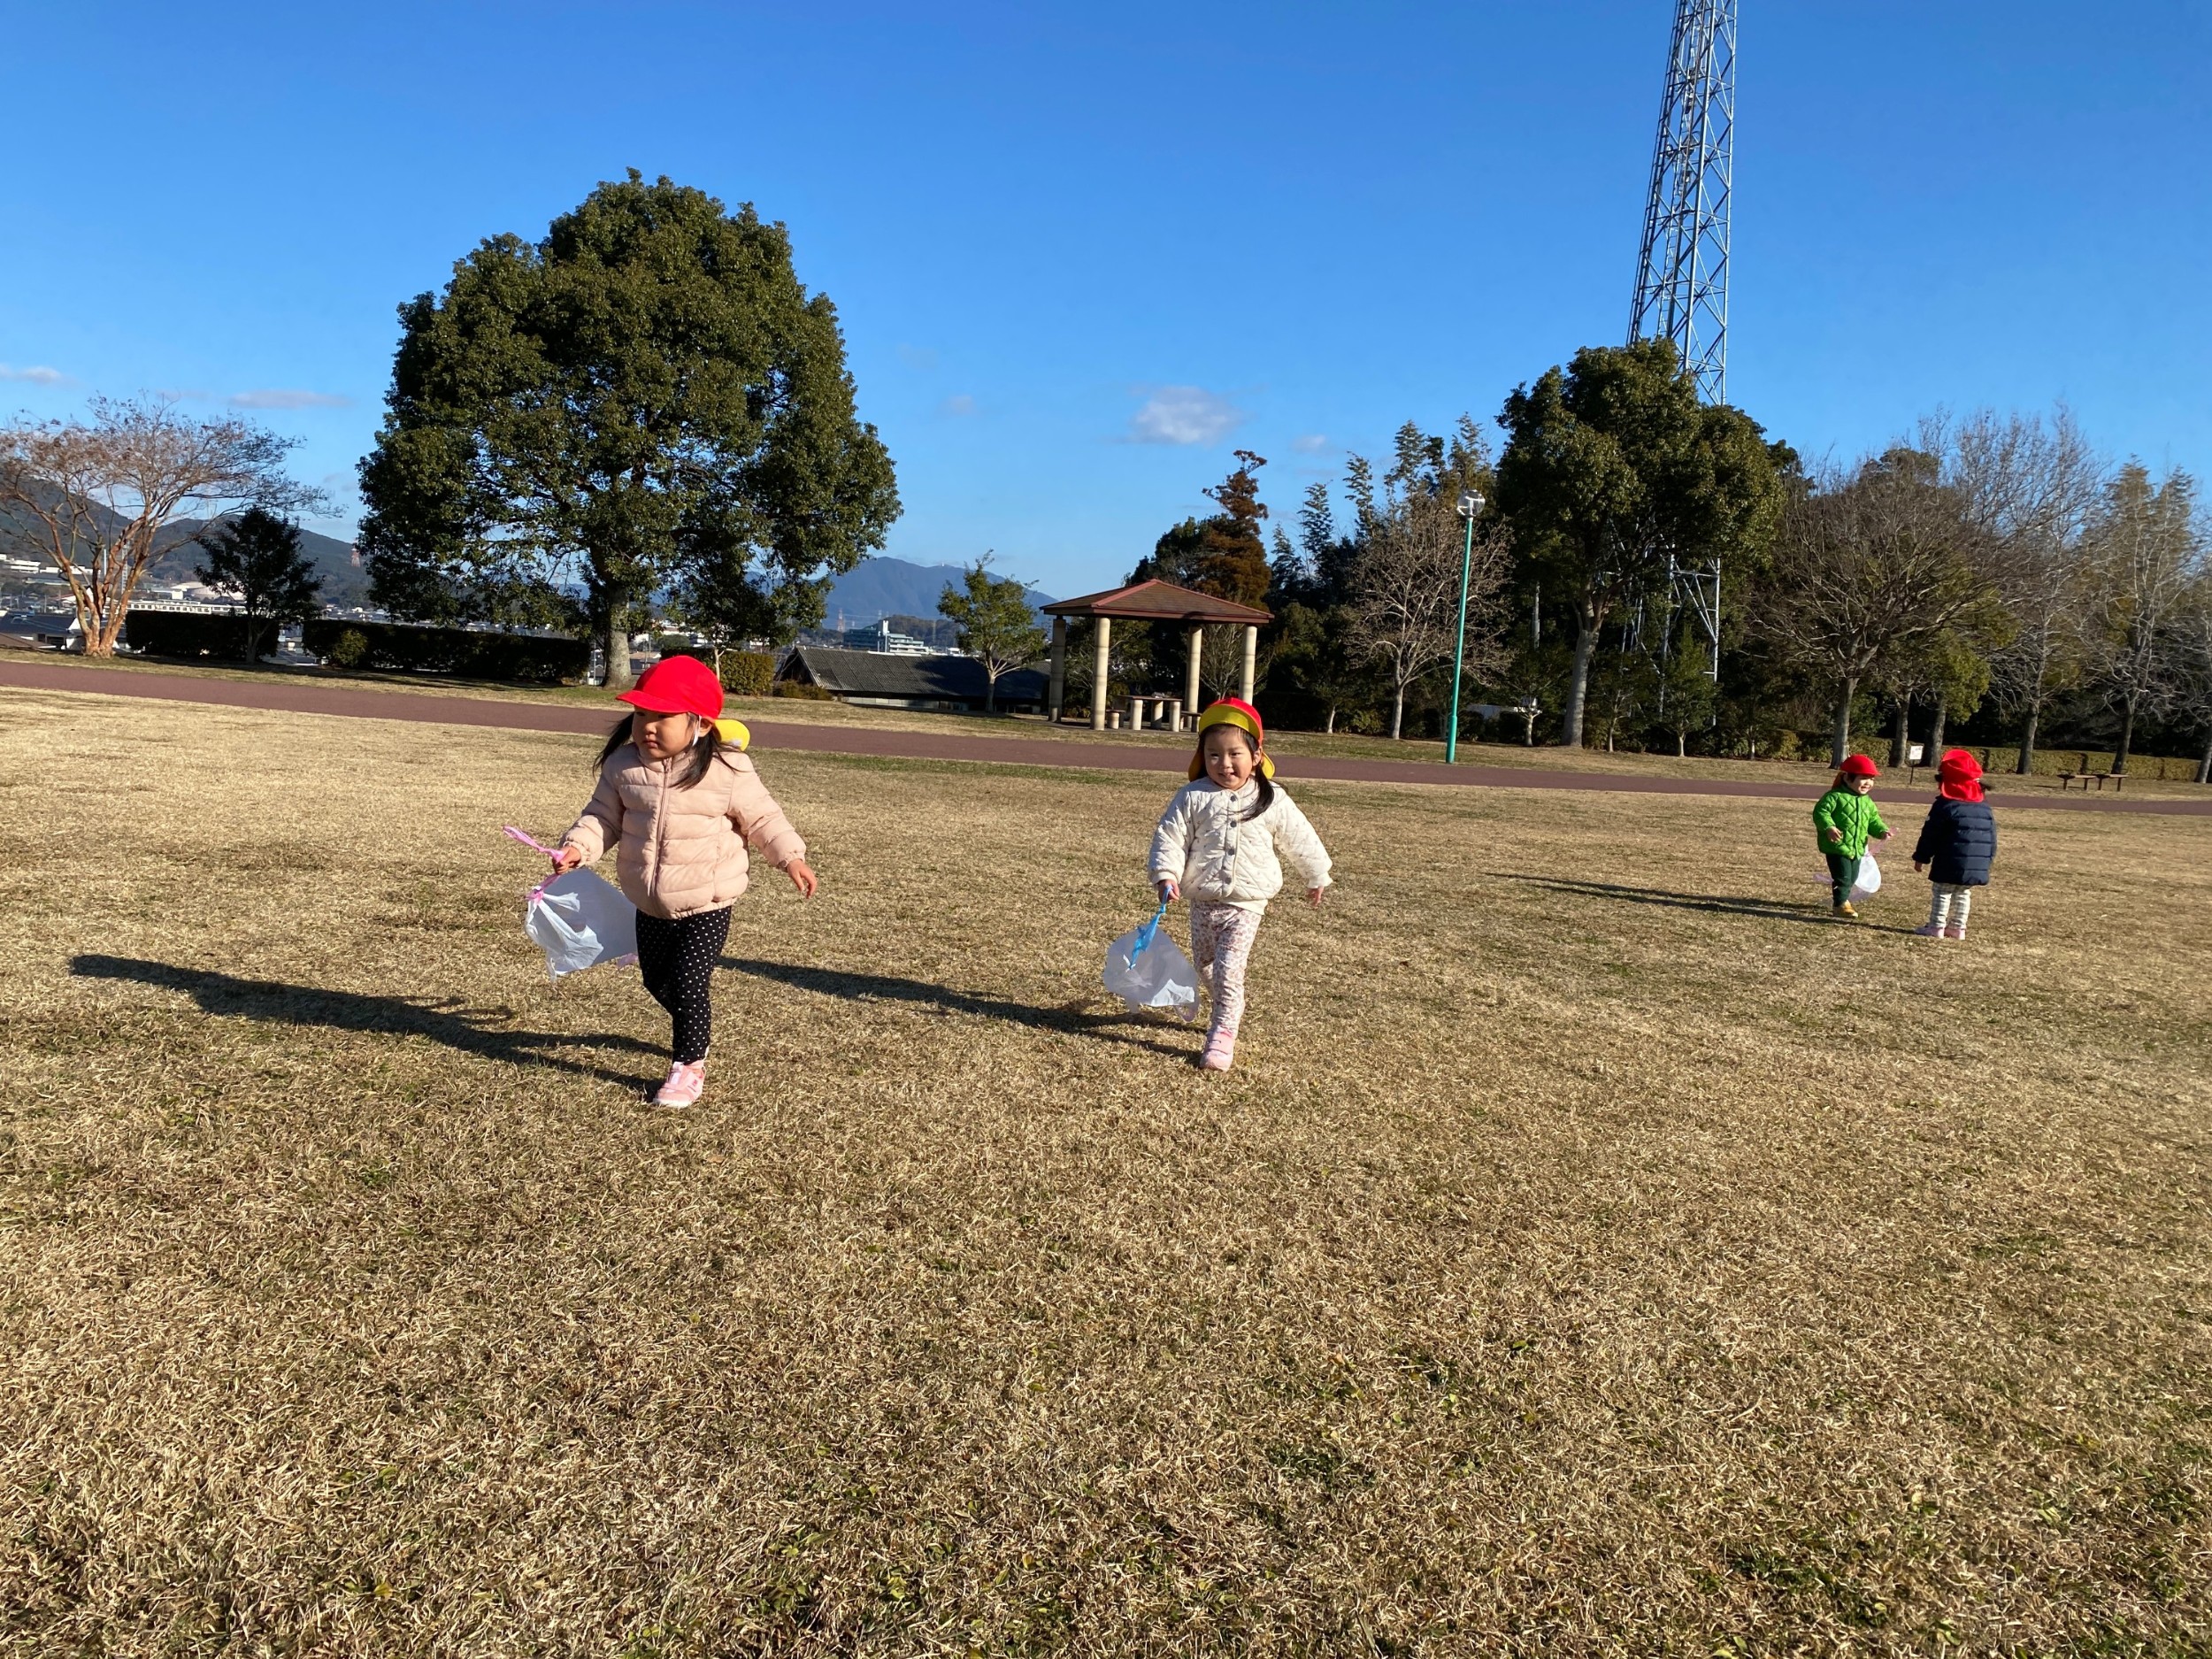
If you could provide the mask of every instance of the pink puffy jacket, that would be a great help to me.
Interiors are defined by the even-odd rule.
[[[764,786],[749,757],[735,749],[723,749],[698,784],[676,787],[672,773],[689,758],[648,763],[634,744],[626,744],[608,757],[591,800],[560,843],[578,849],[588,865],[614,845],[618,887],[641,912],[669,919],[728,906],[748,886],[748,844],[780,869],[805,856],[804,843]]]

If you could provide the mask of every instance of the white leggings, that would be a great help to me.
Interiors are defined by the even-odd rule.
[[[1967,924],[1971,904],[1972,888],[1967,885],[1936,882],[1932,884],[1932,904],[1929,925],[1934,927],[1951,926],[1962,933]]]

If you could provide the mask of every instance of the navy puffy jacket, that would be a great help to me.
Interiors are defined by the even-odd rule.
[[[1976,886],[1987,885],[1997,841],[1993,816],[1986,802],[1959,802],[1942,796],[1931,808],[1912,856],[1916,864],[1928,864],[1931,880],[1953,885]]]

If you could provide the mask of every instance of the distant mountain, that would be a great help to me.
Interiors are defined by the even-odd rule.
[[[326,605],[348,608],[369,604],[367,571],[356,563],[352,544],[303,528],[299,535],[301,550],[313,565],[320,583],[319,596]],[[166,584],[196,580],[194,571],[206,555],[193,540],[202,528],[202,520],[180,520],[167,528],[157,541],[158,550],[150,568],[150,580]]]
[[[351,544],[304,529],[299,533],[302,550],[315,567],[324,603],[346,607],[367,604],[367,572],[355,563]],[[173,523],[160,534],[146,580],[152,584],[165,585],[195,581],[195,569],[205,555],[193,541],[204,521],[188,519]],[[0,553],[43,560],[44,526],[21,510],[0,510]],[[95,508],[96,519],[104,521],[113,517],[104,509]],[[102,522],[101,534],[113,527]]]
[[[921,565],[893,557],[870,557],[850,572],[833,580],[828,594],[823,626],[831,631],[864,627],[890,617],[934,618],[942,591],[948,584],[958,586],[966,575],[963,567],[950,565]],[[1026,591],[1033,607],[1052,603],[1052,596],[1033,588]]]

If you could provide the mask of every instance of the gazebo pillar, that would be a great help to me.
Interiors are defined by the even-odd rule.
[[[1202,625],[1191,626],[1188,635],[1187,661],[1184,704],[1194,719],[1200,707],[1202,657],[1204,629]]]
[[[1246,626],[1244,632],[1240,695],[1242,700],[1248,703],[1252,700],[1255,686],[1258,631],[1257,626]]]
[[[1095,618],[1094,669],[1092,690],[1092,730],[1102,733],[1107,729],[1106,717],[1109,689],[1111,618],[1102,614]]]
[[[1048,688],[1047,710],[1049,719],[1056,725],[1061,718],[1065,686],[1067,624],[1064,617],[1054,617],[1052,625],[1048,671]]]

